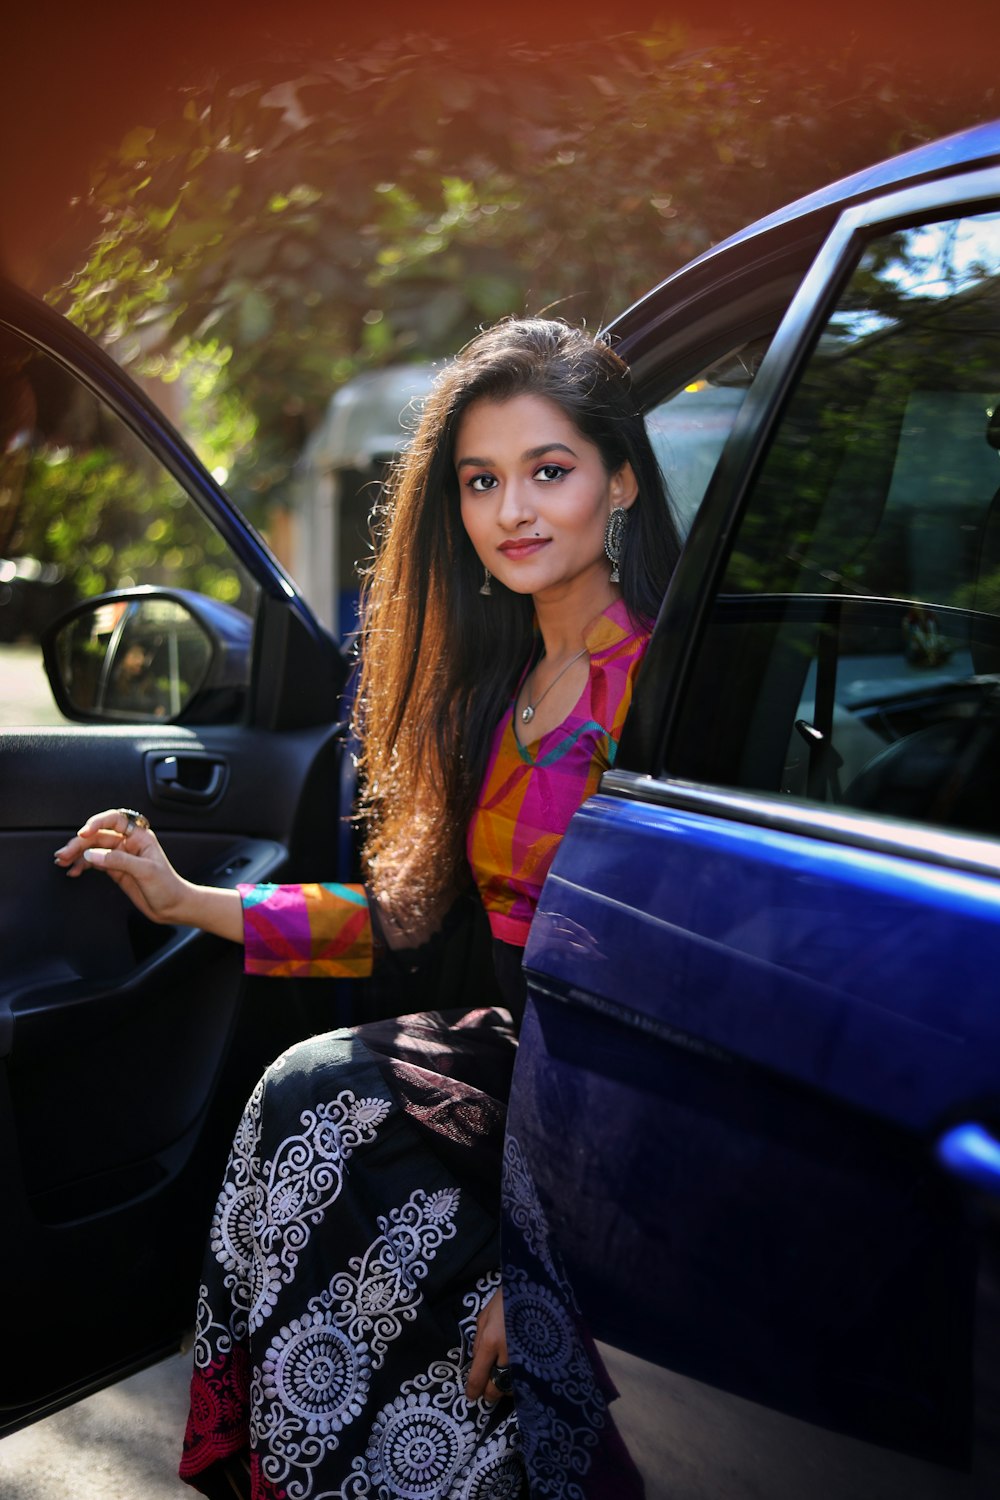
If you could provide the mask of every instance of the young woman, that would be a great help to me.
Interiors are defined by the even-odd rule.
[[[544,877],[571,816],[612,763],[642,654],[677,552],[676,533],[626,367],[604,342],[554,320],[507,321],[479,335],[439,377],[388,494],[382,538],[364,596],[362,673],[356,711],[365,817],[364,885],[266,885],[227,891],[193,886],[172,870],[145,819],[124,809],[94,815],[56,856],[70,874],[102,868],[152,921],[195,925],[244,943],[247,972],[274,975],[360,976],[411,969],[447,935],[449,911],[471,886],[487,912],[504,1006],[406,1017],[313,1038],[282,1055],[259,1083],[241,1120],[211,1230],[199,1302],[194,1377],[182,1477],[205,1494],[312,1500],[513,1496],[522,1492],[522,1471],[506,1354],[497,1234],[503,1119],[524,988],[519,963]]]

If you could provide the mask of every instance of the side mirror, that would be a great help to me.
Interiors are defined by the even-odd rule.
[[[190,592],[139,588],[97,596],[56,619],[42,635],[44,665],[58,708],[70,720],[93,722],[221,722],[237,718],[248,690],[253,626],[249,618],[229,606]]]

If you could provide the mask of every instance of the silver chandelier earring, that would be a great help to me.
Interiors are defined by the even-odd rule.
[[[627,508],[617,507],[610,512],[605,531],[604,544],[606,554],[612,565],[610,579],[611,583],[620,583],[619,565],[627,522]]]
[[[484,596],[491,597],[491,575],[489,570],[484,567],[484,580],[480,588],[479,593]]]

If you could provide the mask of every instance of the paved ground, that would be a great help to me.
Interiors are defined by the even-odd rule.
[[[0,1441],[0,1495],[3,1500],[172,1500],[191,1499],[194,1492],[175,1477],[187,1407],[187,1388],[192,1356],[185,1354],[173,1358]]]
[[[42,663],[40,647],[34,646],[0,644],[0,727],[20,725],[65,725],[66,721],[55,705]]]

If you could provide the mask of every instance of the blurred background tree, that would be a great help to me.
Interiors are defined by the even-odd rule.
[[[475,39],[403,35],[318,56],[290,47],[266,63],[243,63],[176,91],[158,116],[137,123],[98,169],[75,211],[94,228],[88,259],[51,299],[141,373],[169,380],[185,374],[187,433],[249,516],[261,524],[271,503],[284,500],[295,459],[335,389],[359,371],[395,361],[445,357],[497,316],[548,309],[595,327],[696,254],[780,204],[878,159],[997,114],[995,91],[971,82],[967,65],[937,59],[926,77],[871,56],[858,41],[807,59],[790,44],[750,33],[702,42],[683,26],[664,25],[600,40],[512,45],[485,55]]]

